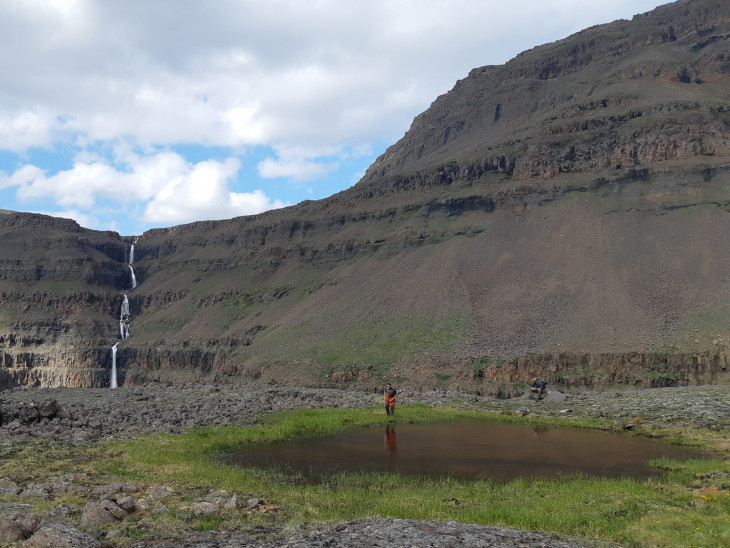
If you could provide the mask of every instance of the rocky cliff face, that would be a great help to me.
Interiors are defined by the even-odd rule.
[[[71,221],[5,211],[0,217],[0,384],[109,386],[113,344],[117,343],[118,383],[183,382],[203,378],[232,382],[378,386],[387,379],[417,387],[449,387],[507,395],[522,390],[522,382],[537,374],[564,386],[625,384],[651,386],[730,381],[727,371],[730,309],[730,5],[720,0],[685,0],[624,21],[596,27],[521,54],[504,66],[477,68],[415,120],[405,136],[376,161],[359,184],[328,199],[254,216],[151,230],[136,239],[85,230]],[[125,293],[129,304],[129,337],[122,340],[118,321]],[[138,286],[132,290],[128,262],[131,242],[136,242],[134,268]]]
[[[2,211],[0,215],[0,238],[2,242],[0,258],[0,386],[27,385],[60,386],[108,386],[110,359],[109,342],[115,337],[119,327],[109,320],[114,310],[119,310],[121,299],[117,292],[129,284],[129,272],[123,265],[127,244],[115,233],[83,229],[73,221],[40,215]]]
[[[524,52],[503,66],[478,67],[415,119],[407,134],[372,165],[360,187],[383,187],[383,177],[415,173],[426,179],[444,170],[442,182],[477,178],[492,172],[516,179],[553,179],[564,173],[596,173],[701,157],[728,156],[728,138],[726,89],[730,68],[727,43],[730,38],[730,8],[725,1],[674,2],[629,20],[590,28],[563,40]]]

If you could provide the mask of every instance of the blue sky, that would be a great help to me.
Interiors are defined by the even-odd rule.
[[[132,235],[154,227],[169,226],[198,220],[230,218],[329,196],[354,184],[379,154],[403,135],[414,117],[476,66],[504,63],[522,50],[565,37],[584,28],[649,11],[664,2],[653,0],[512,0],[308,0],[3,0],[0,4],[0,74],[0,209],[38,212],[76,219],[82,226]]]

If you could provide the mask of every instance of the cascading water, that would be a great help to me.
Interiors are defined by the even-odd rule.
[[[129,337],[130,320],[129,299],[125,293],[120,311],[119,324],[120,336],[123,341]],[[139,238],[135,238],[133,242],[125,253],[125,260],[130,271],[131,281],[131,288],[135,289],[137,284],[136,277],[132,265],[134,261],[134,246]],[[117,381],[116,358],[118,341],[112,348],[112,366],[110,388],[118,388]]]
[[[136,278],[132,264],[128,265],[130,271],[131,277],[131,279],[132,289],[136,288],[137,282],[136,283]]]
[[[134,271],[132,265],[134,262],[134,250],[135,244],[139,238],[135,238],[133,242],[130,246],[128,252],[128,266],[130,270],[131,278],[132,289],[136,288],[137,283]]]
[[[111,383],[111,388],[118,388],[117,384],[117,380],[116,361],[117,347],[118,343],[115,343],[112,347],[112,360]]]
[[[123,341],[125,339],[129,336],[130,315],[129,310],[129,301],[127,296],[125,293],[121,307],[120,314],[120,335]]]

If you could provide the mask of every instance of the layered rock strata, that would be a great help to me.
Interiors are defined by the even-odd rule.
[[[111,348],[116,342],[119,384],[202,381],[375,387],[390,379],[420,387],[455,387],[475,392],[506,394],[532,375],[546,376],[553,383],[606,386],[616,382],[644,387],[727,381],[730,294],[730,4],[717,0],[686,0],[625,20],[595,27],[526,52],[502,66],[477,68],[414,120],[411,130],[376,161],[357,185],[330,198],[258,215],[151,230],[136,238],[82,229],[73,221],[2,211],[0,222],[0,386],[32,385],[101,387],[110,385]],[[123,294],[128,294],[128,338],[119,334]],[[129,278],[132,244],[136,287]]]

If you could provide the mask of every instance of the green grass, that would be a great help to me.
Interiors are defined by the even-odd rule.
[[[69,291],[79,291],[83,289],[85,284],[73,281],[55,280],[40,280],[34,285],[34,290],[40,290],[61,293]]]
[[[568,477],[557,480],[516,480],[504,484],[486,480],[470,481],[451,478],[429,479],[391,474],[338,474],[316,486],[281,472],[227,466],[218,456],[252,444],[334,433],[342,429],[383,424],[385,419],[379,407],[359,410],[302,410],[276,415],[255,426],[200,429],[181,436],[150,435],[131,442],[111,442],[98,449],[92,464],[101,470],[137,481],[178,485],[201,489],[226,489],[232,492],[260,494],[281,508],[274,519],[289,526],[381,516],[427,520],[449,520],[575,536],[592,541],[614,541],[623,546],[692,547],[699,548],[729,545],[730,496],[722,494],[709,501],[691,492],[702,476],[717,471],[730,472],[728,461],[703,460],[684,462],[662,461],[655,464],[668,475],[645,480]],[[422,422],[448,420],[517,421],[556,426],[561,420],[492,414],[455,407],[434,408],[416,404],[400,406],[397,422]],[[570,425],[609,428],[610,423],[586,419],[572,419]],[[226,527],[225,519],[214,526]],[[200,522],[201,529],[212,525]]]
[[[675,345],[671,345],[665,344],[656,351],[657,354],[664,355],[671,355],[676,354],[679,350],[677,346]]]
[[[325,372],[352,370],[361,370],[371,366],[378,370],[387,365],[395,363],[406,355],[433,351],[448,350],[458,341],[460,334],[466,331],[464,321],[457,319],[444,320],[438,323],[424,319],[393,318],[381,322],[354,326],[337,335],[333,334],[326,340],[310,351],[325,368]]]
[[[222,306],[218,307],[220,311],[215,320],[215,324],[217,327],[226,328],[247,315],[247,311],[253,304],[249,302],[234,302],[230,299],[228,300],[232,302],[225,302]]]
[[[152,320],[144,321],[141,326],[145,334],[151,336],[176,333],[184,328],[189,322],[189,320],[178,318],[168,318],[166,319]]]
[[[389,517],[428,520],[448,520],[574,536],[589,542],[613,542],[623,547],[710,548],[730,544],[730,493],[704,490],[708,485],[728,484],[722,476],[730,473],[727,448],[718,460],[656,461],[654,467],[665,474],[646,480],[620,479],[593,479],[577,476],[554,479],[524,479],[503,483],[487,480],[470,481],[447,477],[433,478],[366,473],[332,475],[319,485],[283,471],[251,469],[227,465],[221,457],[251,444],[331,434],[345,429],[383,425],[386,419],[375,394],[372,408],[352,409],[299,410],[271,416],[253,426],[198,429],[182,435],[148,434],[133,440],[118,440],[80,447],[40,439],[0,450],[0,477],[26,477],[30,469],[36,482],[65,473],[88,473],[90,486],[113,481],[131,481],[148,486],[169,485],[180,493],[164,501],[171,514],[147,515],[132,528],[125,520],[122,533],[127,540],[178,530],[222,530],[257,527],[320,527],[330,522],[376,517]],[[585,418],[518,417],[505,408],[503,413],[490,413],[457,401],[454,405],[434,408],[421,404],[399,405],[395,424],[461,420],[528,424],[538,426],[618,430],[612,422]],[[225,512],[213,518],[195,518],[187,508],[211,489],[225,489],[245,499],[246,495],[263,498],[279,510],[271,513],[246,515],[240,511]],[[637,428],[645,434],[698,447],[707,447],[725,441],[728,432]],[[32,501],[33,511],[41,513],[64,501],[83,508],[84,498],[74,491],[52,501]],[[12,496],[1,496],[0,502],[29,502]]]

